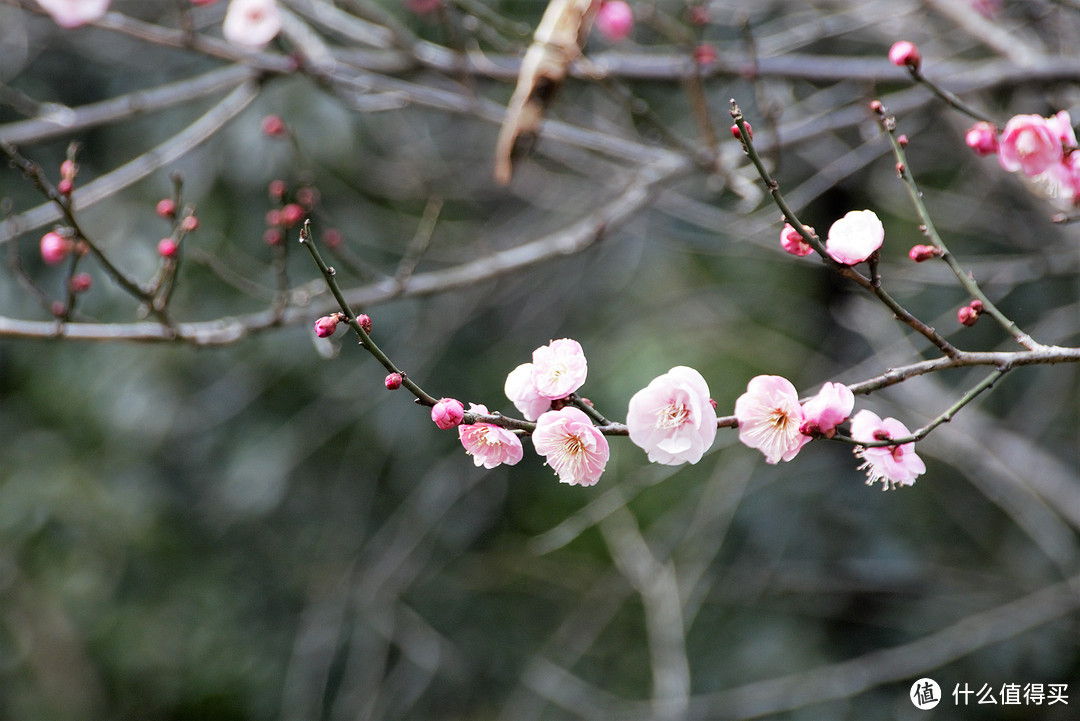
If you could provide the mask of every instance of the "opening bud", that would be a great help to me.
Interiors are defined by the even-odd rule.
[[[439,428],[445,430],[456,427],[462,422],[464,415],[464,409],[461,402],[450,398],[444,398],[434,405],[431,412],[431,418]]]
[[[983,306],[981,302],[976,300],[969,304],[960,308],[957,313],[958,321],[963,325],[969,327],[975,325],[982,310]]]
[[[315,324],[315,331],[317,336],[321,338],[325,338],[333,335],[336,331],[339,321],[337,313],[331,315],[322,317],[316,320]]]

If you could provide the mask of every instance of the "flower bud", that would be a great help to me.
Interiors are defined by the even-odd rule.
[[[160,256],[164,258],[173,258],[177,255],[179,247],[178,243],[171,238],[164,238],[158,242],[157,251]]]
[[[62,162],[60,169],[61,178],[66,180],[73,181],[76,175],[78,167],[72,160],[68,159]]]
[[[395,390],[401,387],[403,379],[401,374],[395,372],[387,375],[384,382],[385,386],[388,390]]]
[[[969,306],[974,312],[978,314],[982,313],[984,307],[982,301],[976,299],[972,300]]]
[[[92,277],[87,273],[84,272],[73,275],[69,280],[69,288],[72,293],[82,293],[88,291],[92,284]]]
[[[339,320],[336,313],[331,315],[322,317],[315,322],[315,331],[317,336],[321,338],[325,338],[333,335],[337,328]]]
[[[72,192],[74,183],[72,179],[64,178],[57,182],[57,192],[64,196],[69,196]]]
[[[603,0],[595,18],[595,28],[610,42],[618,42],[624,40],[631,34],[634,24],[634,18],[630,6],[623,0]]]
[[[960,308],[957,313],[958,320],[962,325],[970,327],[974,325],[978,320],[981,304],[979,310],[971,305],[967,305]]]
[[[288,131],[287,127],[283,119],[279,115],[272,114],[264,117],[261,122],[261,129],[264,134],[270,137],[280,138],[285,136]]]
[[[716,61],[718,57],[716,49],[710,44],[703,43],[695,47],[692,54],[695,63],[700,66],[708,65]]]
[[[454,399],[444,398],[434,405],[431,412],[431,418],[439,428],[445,430],[456,427],[462,422],[464,415],[464,409],[462,403]]]
[[[48,232],[41,238],[40,245],[40,250],[43,261],[49,265],[56,265],[62,262],[73,249],[73,244],[71,240],[55,232]]]
[[[158,202],[155,207],[155,211],[158,216],[164,219],[173,219],[176,215],[176,202],[169,198],[165,198]]]
[[[978,156],[985,156],[994,154],[998,152],[998,134],[997,129],[993,124],[983,121],[978,121],[965,133],[965,142]]]
[[[906,148],[909,143],[908,135],[902,134],[897,137],[897,144],[902,148]]]
[[[912,70],[918,70],[921,65],[921,55],[917,47],[912,43],[908,41],[898,41],[892,45],[888,54],[890,62],[899,67],[906,67]]]
[[[263,236],[264,243],[269,246],[277,246],[283,244],[285,238],[284,233],[280,227],[272,227],[265,230]]]
[[[280,216],[280,220],[282,225],[287,228],[293,227],[303,219],[304,215],[304,209],[298,203],[291,203],[286,205],[281,209]]]
[[[933,246],[920,244],[912,247],[909,252],[909,257],[915,262],[920,263],[940,255],[941,253],[939,249]]]
[[[781,232],[780,241],[782,246],[785,251],[796,256],[805,256],[813,252],[813,247],[808,244],[794,227],[786,222]],[[809,226],[804,225],[804,229],[811,234],[815,234],[814,229]]]
[[[187,232],[192,232],[198,229],[199,225],[199,222],[196,216],[192,214],[185,217],[181,224],[182,229]]]
[[[731,131],[734,138],[738,140],[742,140],[741,132],[737,124],[733,124],[731,127]],[[746,128],[748,137],[752,142],[753,138],[753,131],[752,127],[750,123],[743,121]]]
[[[271,181],[268,187],[268,193],[271,200],[281,200],[284,196],[287,190],[287,184],[282,180],[276,179]]]
[[[372,331],[372,322],[370,317],[366,314],[360,314],[356,319],[359,324],[364,331],[366,333],[370,334]]]

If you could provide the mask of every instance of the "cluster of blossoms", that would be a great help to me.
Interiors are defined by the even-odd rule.
[[[267,44],[280,32],[282,19],[276,0],[230,0],[222,28],[223,36],[231,42],[257,49]],[[47,12],[58,25],[67,28],[76,27],[97,21],[107,13],[111,0],[37,0],[38,4]],[[218,0],[191,0],[192,5],[210,5]]]
[[[844,265],[854,265],[869,259],[882,245],[884,238],[884,228],[880,220],[873,211],[869,210],[849,211],[845,216],[834,222],[830,228],[825,244],[825,250],[832,259]],[[813,252],[812,246],[804,240],[803,236],[789,224],[785,223],[780,236],[781,245],[786,252],[799,256],[804,256]],[[804,231],[811,236],[816,236],[814,229],[804,225]]]
[[[532,445],[565,484],[591,486],[599,480],[610,457],[610,447],[601,427],[579,406],[591,404],[573,395],[587,378],[587,362],[579,343],[565,338],[535,349],[532,362],[520,365],[507,376],[504,392],[526,419],[534,422]],[[634,394],[628,404],[626,426],[630,441],[645,451],[651,462],[670,465],[698,462],[713,444],[719,422],[706,381],[696,369],[677,365]],[[740,441],[763,452],[768,463],[791,460],[813,438],[833,438],[838,425],[850,419],[855,399],[850,389],[840,383],[826,383],[816,396],[801,404],[794,385],[780,376],[759,376],[750,381],[747,390],[735,403]],[[884,488],[910,484],[926,469],[910,443],[892,446],[881,442],[910,435],[902,423],[894,418],[883,419],[864,409],[851,418],[851,435],[860,444],[854,449],[871,484],[881,479]],[[462,424],[466,413],[462,402],[445,397],[433,406],[430,417],[442,429],[458,428],[460,441],[477,466],[492,468],[501,464],[514,465],[523,458],[522,434],[489,422]],[[490,415],[486,406],[470,403],[469,414]],[[387,379],[388,389],[400,386],[400,377]]]
[[[984,156],[996,153],[1002,167],[1011,172],[1020,172],[1050,197],[1080,204],[1080,155],[1077,151],[1077,139],[1068,111],[1062,111],[1050,117],[1035,115],[1018,115],[1011,118],[1000,133],[993,124],[983,121],[978,122],[967,131],[964,142],[979,155]]]
[[[801,404],[796,390],[789,380],[779,376],[764,375],[753,378],[735,404],[735,414],[738,421],[740,442],[760,450],[770,464],[793,459],[807,442],[818,437],[833,437],[838,425],[848,419],[854,407],[854,397],[850,389],[840,383],[825,383],[818,394]],[[864,461],[859,470],[867,470],[869,485],[881,479],[884,489],[901,485],[912,485],[916,477],[925,471],[925,465],[914,450],[914,443],[895,445],[855,446],[855,455]],[[911,436],[909,430],[895,418],[882,419],[868,410],[861,410],[851,418],[851,437],[861,443],[874,443]]]

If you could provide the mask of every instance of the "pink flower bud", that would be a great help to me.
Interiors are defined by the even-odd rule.
[[[970,305],[967,305],[960,308],[957,313],[958,321],[963,325],[968,327],[972,326],[977,322],[979,315],[979,311],[974,308]]]
[[[619,42],[627,38],[633,30],[634,18],[630,6],[623,0],[603,0],[595,18],[595,26],[608,42]]]
[[[358,323],[364,331],[366,333],[370,334],[372,331],[372,322],[370,317],[366,314],[359,314],[356,319]]]
[[[69,159],[62,162],[60,169],[61,178],[68,180],[73,180],[76,175],[78,167],[72,160]]]
[[[268,193],[271,200],[281,200],[284,196],[287,190],[287,184],[282,180],[276,179],[271,181],[268,187]]]
[[[912,247],[909,252],[909,257],[915,262],[920,263],[940,255],[940,251],[936,247],[929,245],[924,245],[920,244]]]
[[[64,317],[67,313],[67,307],[64,302],[57,300],[50,305],[50,311],[52,315],[58,318]]]
[[[384,383],[387,390],[395,390],[401,387],[403,379],[401,373],[391,373],[386,376]]]
[[[906,148],[909,142],[908,136],[906,134],[902,134],[897,137],[897,144],[902,148]]]
[[[976,299],[971,301],[969,307],[977,314],[982,312],[984,307],[982,301]]]
[[[716,49],[712,45],[703,43],[695,47],[692,54],[695,63],[700,66],[708,65],[716,61],[718,57]]]
[[[294,226],[300,222],[304,216],[304,210],[298,203],[291,203],[284,206],[281,210],[280,217],[281,223],[284,227],[289,228]]]
[[[261,130],[266,136],[277,138],[284,137],[288,131],[287,126],[282,118],[276,114],[272,114],[264,117],[261,122]]]
[[[158,202],[155,207],[155,211],[158,216],[164,219],[171,219],[175,218],[176,212],[176,204],[172,199],[166,198]]]
[[[912,43],[908,41],[898,41],[891,46],[889,53],[889,60],[895,65],[901,67],[906,67],[912,70],[918,70],[921,65],[921,55],[917,47]]]
[[[998,135],[997,128],[990,123],[983,121],[978,121],[965,133],[965,142],[978,156],[985,156],[997,153],[998,149]]]
[[[336,313],[331,315],[322,317],[315,322],[315,327],[316,335],[321,338],[325,338],[333,335],[336,331],[339,320]]]
[[[296,201],[305,209],[310,209],[319,201],[319,190],[308,186],[297,188],[296,195]]]
[[[284,233],[281,228],[273,227],[264,231],[263,238],[264,243],[269,246],[277,246],[283,244],[285,237]]]
[[[876,114],[882,114],[884,111],[884,106],[880,101],[875,99],[868,104],[869,109]]]
[[[199,221],[195,215],[188,215],[183,220],[181,224],[182,229],[187,232],[192,232],[198,229],[199,225]]]
[[[78,273],[71,277],[69,281],[69,288],[72,293],[82,293],[88,291],[92,284],[92,277],[87,273]]]
[[[57,192],[64,196],[69,196],[72,192],[74,183],[72,179],[64,178],[57,183]]]
[[[781,232],[780,241],[783,249],[787,252],[797,256],[805,256],[813,252],[813,248],[805,241],[800,233],[793,227],[786,222]],[[809,226],[804,225],[804,229],[811,234],[815,234],[814,229]]]
[[[73,244],[71,240],[55,232],[48,232],[41,238],[40,245],[40,250],[43,261],[49,265],[56,265],[62,262],[73,249]]]
[[[733,124],[731,127],[731,132],[734,138],[740,141],[742,138],[740,130],[737,124]],[[747,122],[743,122],[747,130],[748,139],[753,140],[753,131],[752,126]]]
[[[440,429],[446,430],[460,425],[464,416],[464,409],[462,403],[454,399],[444,398],[434,405],[431,412],[431,418]]]
[[[164,238],[158,242],[157,251],[160,256],[164,258],[174,258],[178,253],[179,246],[177,242],[171,238]]]

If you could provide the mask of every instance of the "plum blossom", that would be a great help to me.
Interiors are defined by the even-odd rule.
[[[72,28],[96,21],[106,14],[111,0],[37,0],[39,4],[52,18],[60,27]]]
[[[515,465],[523,458],[523,448],[519,437],[511,431],[489,423],[477,423],[458,426],[459,438],[467,453],[473,457],[475,465],[490,469],[502,464]],[[485,405],[470,403],[469,412],[487,415],[489,412]]]
[[[539,454],[545,456],[547,464],[555,470],[561,482],[576,485],[590,486],[596,483],[604,470],[610,454],[608,442],[583,411],[570,405],[557,411],[548,411],[539,416],[532,437],[534,446]]]
[[[780,461],[790,461],[811,438],[800,431],[805,417],[795,387],[786,378],[770,375],[759,375],[748,382],[747,391],[736,400],[735,413],[739,428],[739,440],[750,447],[759,449],[766,457],[766,463],[774,464]]]
[[[551,401],[537,392],[533,379],[533,363],[526,363],[518,366],[508,375],[504,385],[504,392],[514,405],[523,415],[526,420],[535,421],[541,414],[550,409]]]
[[[908,41],[897,41],[891,46],[888,56],[891,63],[897,66],[910,68],[914,70],[918,70],[921,64],[921,54],[916,45]]]
[[[67,238],[54,231],[50,231],[43,235],[40,242],[40,251],[43,261],[49,265],[56,265],[62,262],[72,251],[74,247],[73,241],[69,238]]]
[[[564,398],[575,391],[585,382],[587,374],[587,363],[581,346],[577,341],[570,339],[560,339],[538,348],[532,354],[533,380],[536,391],[539,395],[552,400]]]
[[[786,252],[798,256],[804,256],[813,252],[813,247],[808,244],[794,227],[786,222],[780,236],[781,245]],[[809,233],[814,234],[814,229],[808,226],[803,226]]]
[[[817,395],[802,404],[803,420],[799,432],[809,436],[821,435],[827,437],[833,437],[836,426],[848,418],[854,407],[854,395],[846,385],[840,383],[826,382]]]
[[[698,371],[684,366],[676,366],[667,373],[656,378],[631,398],[627,418],[627,424],[631,441],[646,451],[650,461],[669,465],[698,462],[714,441],[717,430],[717,420],[715,410],[711,403],[707,383]]]
[[[886,490],[901,485],[913,485],[916,478],[926,471],[925,464],[915,452],[913,442],[901,445],[868,447],[858,445],[853,453],[864,461],[858,468],[867,471],[867,485],[871,485],[877,481],[882,481],[882,489]],[[855,440],[865,442],[880,441],[911,436],[910,432],[902,422],[892,417],[883,420],[875,414],[867,410],[860,410],[853,418],[851,424],[851,435]]]
[[[233,43],[253,48],[261,48],[271,41],[281,30],[282,19],[276,0],[231,0],[227,10],[222,29],[225,39]]]
[[[1021,171],[1026,175],[1033,178],[1040,175],[1063,160],[1062,134],[1057,120],[1052,125],[1047,119],[1037,115],[1017,115],[1009,120],[999,139],[999,160],[1003,168],[1009,171]]]
[[[458,426],[462,422],[464,414],[464,408],[459,400],[448,398],[443,398],[432,407],[431,414],[432,421],[441,429],[446,430]]]
[[[881,222],[872,210],[849,211],[843,218],[833,223],[830,228],[826,242],[826,250],[833,259],[842,264],[853,265],[865,260],[881,247],[884,236],[884,229]]]

